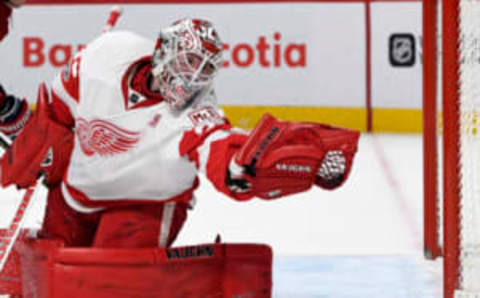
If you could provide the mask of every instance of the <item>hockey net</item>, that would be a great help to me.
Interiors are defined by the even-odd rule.
[[[427,259],[443,256],[444,268],[444,298],[467,298],[480,297],[480,64],[480,1],[466,0],[425,0],[423,13],[424,67],[424,142],[425,252]]]
[[[17,249],[20,241],[16,241],[7,259],[2,271],[0,271],[0,297],[21,297],[21,285],[20,262]],[[15,211],[18,207],[25,190],[19,191],[12,187],[5,189],[0,189],[0,241],[8,241],[12,236],[9,232],[9,225],[11,225]],[[34,235],[36,230],[40,228],[45,209],[46,201],[46,190],[43,186],[39,186],[38,192],[32,197],[25,220],[21,225],[21,229],[18,238],[22,238],[29,234]]]

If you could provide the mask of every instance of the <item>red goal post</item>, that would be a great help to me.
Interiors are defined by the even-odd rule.
[[[444,271],[444,298],[480,298],[480,209],[480,142],[480,0],[423,0],[423,43],[424,63],[423,67],[424,142],[424,240],[426,257],[432,259],[443,255]]]
[[[424,246],[425,256],[429,259],[434,259],[441,255],[441,249],[439,244],[437,203],[438,195],[438,185],[437,168],[438,164],[437,147],[437,78],[438,77],[437,58],[436,54],[438,49],[437,40],[437,13],[438,9],[437,0],[424,0],[423,3],[423,123],[424,177]]]

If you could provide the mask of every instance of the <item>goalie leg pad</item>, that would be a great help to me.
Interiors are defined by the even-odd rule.
[[[41,229],[38,233],[38,238],[51,239],[61,239],[65,246],[71,246],[82,247],[91,246],[99,223],[101,214],[99,213],[82,213],[78,212],[67,205],[63,196],[60,185],[57,185],[49,189],[47,200],[47,205]]]
[[[168,203],[146,204],[114,208],[104,211],[101,217],[100,223],[97,230],[93,244],[94,247],[103,248],[137,248],[160,247],[169,247],[173,242],[180,231],[187,217],[188,204],[183,202],[166,202]]]
[[[187,297],[271,297],[272,277],[272,252],[269,246],[253,244],[216,244],[180,247],[167,249],[112,249],[90,248],[64,248],[56,241],[37,240],[24,243],[21,253],[24,293],[26,297],[45,298],[63,297],[76,298],[90,297],[95,298],[152,297],[164,298]]]
[[[48,195],[46,212],[41,230],[37,233],[39,237],[45,239],[61,239],[67,247],[80,247],[93,246],[99,248],[130,248],[153,247],[169,247],[180,231],[187,217],[188,204],[183,202],[173,202],[150,204],[131,205],[123,207],[112,208],[92,213],[80,213],[67,205],[61,191],[60,185],[50,188]]]

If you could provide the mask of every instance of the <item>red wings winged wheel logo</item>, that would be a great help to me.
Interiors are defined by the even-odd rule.
[[[136,145],[140,139],[140,132],[134,132],[124,129],[106,121],[100,120],[96,120],[88,121],[82,118],[77,118],[76,133],[79,140],[82,151],[88,156],[91,156],[98,153],[101,156],[110,156],[128,151]]]

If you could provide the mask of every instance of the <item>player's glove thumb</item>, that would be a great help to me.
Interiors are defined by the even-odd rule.
[[[247,179],[247,175],[243,167],[239,165],[235,162],[235,156],[233,156],[227,170],[226,180],[226,184],[230,191],[234,193],[247,193],[252,189],[251,182]]]

